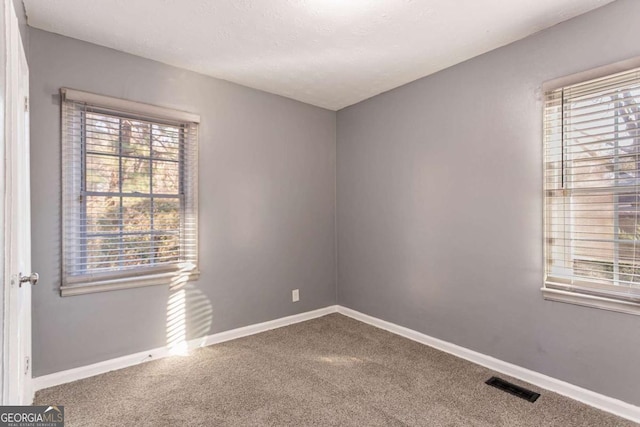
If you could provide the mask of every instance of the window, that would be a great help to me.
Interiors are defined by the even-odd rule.
[[[545,195],[545,284],[543,290],[545,298],[629,313],[640,314],[640,69],[627,71],[557,88],[546,92],[544,121]]]
[[[184,282],[197,278],[197,132],[199,119],[196,115],[62,88],[63,252],[63,270],[61,292],[63,296],[133,287]]]

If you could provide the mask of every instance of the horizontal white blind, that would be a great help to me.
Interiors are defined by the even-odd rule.
[[[62,104],[63,240],[63,287],[126,277],[135,277],[175,270],[186,271],[195,270],[197,265],[197,157],[198,127],[196,123],[154,118],[63,98]]]
[[[544,122],[545,193],[545,286],[552,288],[628,300],[640,300],[640,68],[554,90],[546,94]]]

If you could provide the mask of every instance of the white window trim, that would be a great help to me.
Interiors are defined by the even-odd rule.
[[[604,296],[563,290],[556,287],[548,287],[546,276],[541,289],[543,298],[547,300],[577,305],[633,315],[640,315],[640,301],[611,298]],[[640,67],[640,56],[558,78],[544,82],[541,89],[543,94],[564,87],[586,81],[611,75]],[[546,265],[547,244],[546,239],[546,219],[543,222],[543,260]],[[546,218],[546,198],[545,189],[543,184],[543,218]],[[545,179],[544,148],[543,143],[543,180]]]
[[[179,287],[190,281],[198,280],[200,275],[198,268],[199,248],[196,248],[196,264],[182,262],[178,264],[136,269],[119,272],[97,273],[89,276],[69,277],[63,278],[64,282],[59,289],[62,297],[159,285],[167,285],[171,287]],[[164,119],[181,122],[200,123],[200,116],[196,114],[138,102],[91,93],[68,88],[60,88],[61,102],[70,101],[113,110],[124,114],[129,113],[138,116],[160,120]],[[197,192],[198,186],[196,181],[195,186],[195,199],[199,198]],[[61,143],[64,147],[65,141],[61,139]],[[198,148],[196,146],[196,162]],[[62,257],[66,256],[63,249]],[[62,242],[65,238],[63,231]],[[63,181],[61,186],[67,185]]]
[[[565,76],[557,78],[547,81],[542,84],[542,92],[543,94],[560,88],[603,77],[626,71],[640,67],[640,56],[610,64]]]
[[[164,119],[188,122],[196,123],[200,123],[200,116],[196,114],[143,103],[86,92],[68,88],[61,88],[60,92],[64,100],[79,102],[111,109],[119,111],[152,117],[158,119]]]
[[[109,291],[160,285],[167,285],[171,287],[178,287],[189,281],[194,281],[199,279],[200,273],[198,270],[192,270],[185,272],[181,272],[179,268],[169,271],[161,272],[154,274],[148,274],[133,276],[131,271],[128,277],[106,279],[88,282],[86,280],[77,284],[62,286],[60,288],[61,296],[70,296]]]
[[[640,315],[640,304],[635,302],[609,298],[581,293],[565,291],[544,286],[541,289],[544,299],[547,300],[573,304],[578,305],[634,315]]]

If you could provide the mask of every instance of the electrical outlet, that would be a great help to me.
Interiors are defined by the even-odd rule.
[[[293,291],[292,289],[292,302],[296,302],[299,301],[299,291],[298,289],[294,289]]]

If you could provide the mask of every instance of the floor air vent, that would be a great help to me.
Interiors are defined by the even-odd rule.
[[[494,387],[516,396],[526,400],[530,402],[535,402],[540,396],[540,394],[526,389],[517,385],[508,382],[500,378],[496,377],[492,377],[485,383]]]

